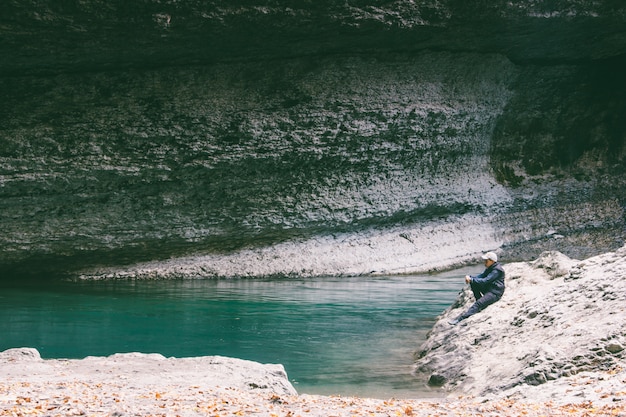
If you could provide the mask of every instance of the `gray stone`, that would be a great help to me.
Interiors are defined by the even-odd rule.
[[[130,378],[135,386],[168,385],[190,386],[190,384],[205,385],[212,387],[235,388],[247,391],[253,390],[279,395],[293,395],[298,393],[289,381],[283,366],[278,364],[263,364],[256,362],[219,356],[214,356],[183,358],[165,357],[159,354],[145,354],[136,352],[111,355],[107,357],[87,357],[83,359],[41,359],[37,350],[30,348],[22,349],[10,349],[0,353],[0,368],[2,372],[3,381],[34,382],[44,381],[48,384],[61,384],[78,380],[95,383],[101,382],[114,383],[122,379],[126,380]]]
[[[0,360],[4,361],[13,362],[25,362],[40,361],[41,357],[37,349],[31,348],[13,348],[0,352]]]
[[[447,382],[445,377],[441,375],[435,374],[434,374],[429,377],[428,384],[430,386],[436,387],[440,387],[444,385]]]
[[[624,350],[623,345],[611,343],[613,344],[609,344],[606,348],[606,350],[612,354],[616,354],[621,352]]]
[[[445,375],[446,379],[442,389],[455,393],[508,396],[514,392],[517,397],[554,399],[567,398],[572,386],[581,385],[575,378],[590,378],[608,384],[620,385],[626,365],[621,354],[626,341],[621,318],[626,312],[623,301],[626,297],[626,246],[619,250],[580,261],[573,260],[555,252],[545,253],[535,262],[504,264],[505,272],[518,278],[506,282],[507,287],[502,300],[464,321],[465,326],[449,326],[446,321],[456,316],[473,302],[471,297],[463,295],[464,303],[457,303],[445,311],[439,318],[427,340],[420,348],[416,357],[416,372]],[[567,280],[566,268],[576,268],[578,275],[576,280]],[[603,297],[606,291],[616,294],[615,298]],[[537,391],[528,387],[540,386]]]

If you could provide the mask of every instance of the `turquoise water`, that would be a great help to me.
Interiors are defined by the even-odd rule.
[[[452,303],[462,286],[464,271],[458,270],[437,275],[298,279],[258,279],[151,281],[112,281],[5,284],[0,294],[0,349],[25,346],[37,348],[44,358],[78,358],[136,351],[177,357],[220,355],[284,365],[292,383],[300,393],[372,396],[383,398],[420,397],[438,395],[426,387],[424,381],[411,376],[412,354],[424,340],[436,317]]]

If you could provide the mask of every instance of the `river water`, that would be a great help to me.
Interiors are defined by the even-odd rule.
[[[468,270],[457,270],[435,275],[381,276],[302,279],[216,279],[153,281],[113,281],[4,283],[0,296],[0,348],[36,347],[44,358],[78,358],[134,351],[180,357],[218,355],[284,365],[290,380],[299,393],[372,396],[382,398],[421,397],[438,395],[426,387],[424,379],[411,376],[412,356],[424,340],[436,317],[452,303],[462,286],[462,277]]]

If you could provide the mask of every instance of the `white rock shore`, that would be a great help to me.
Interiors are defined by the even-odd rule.
[[[447,322],[473,301],[468,289],[461,293],[458,302],[443,313],[418,353],[415,372],[450,393],[446,399],[380,399],[332,396],[297,395],[282,366],[221,357],[167,358],[157,354],[132,353],[78,360],[43,360],[34,348],[11,349],[0,353],[0,416],[65,416],[78,415],[101,416],[344,416],[602,416],[626,416],[626,305],[626,252],[625,248],[580,262],[554,252],[544,254],[534,262],[504,265],[507,272],[507,290],[502,300],[457,326],[450,326]]]
[[[213,416],[310,417],[335,416],[339,417],[450,416],[591,416],[626,416],[625,404],[598,404],[576,401],[560,404],[551,402],[503,399],[486,399],[469,396],[437,400],[403,399],[382,399],[330,396],[297,395],[288,382],[280,365],[264,365],[252,362],[219,357],[208,357],[181,359],[165,358],[160,355],[135,353],[77,360],[42,360],[35,349],[10,349],[0,354],[0,416],[105,416],[109,417],[134,416]]]
[[[571,259],[557,252],[545,252],[536,261],[504,265],[506,276],[506,290],[502,300],[455,326],[447,323],[475,302],[468,285],[461,294],[457,302],[442,314],[430,333],[427,340],[416,354],[416,374],[426,374],[432,385],[439,385],[445,390],[490,398],[528,399],[559,402],[590,401],[594,403],[616,404],[626,402],[626,246],[617,251],[580,261]]]

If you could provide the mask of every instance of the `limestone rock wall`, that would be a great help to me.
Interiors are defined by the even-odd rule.
[[[366,250],[376,245],[375,234],[393,234],[397,240],[381,252],[386,256],[398,242],[412,242],[404,264],[398,259],[375,268],[409,270],[415,258],[429,252],[430,242],[461,237],[447,247],[446,260],[467,259],[483,249],[504,248],[509,259],[529,259],[548,249],[581,258],[623,246],[625,233],[626,86],[623,80],[626,12],[623,4],[612,1],[504,2],[437,0],[422,2],[331,1],[141,2],[90,0],[75,2],[7,0],[3,6],[0,75],[0,269],[5,277],[72,273],[86,267],[114,266],[200,254],[231,257],[246,249],[271,249],[263,264],[281,256],[274,246],[292,242],[297,253],[301,242],[339,238]],[[479,242],[468,243],[465,215],[490,232]],[[322,256],[315,268],[328,274],[352,270],[350,264],[330,266],[336,260]],[[422,230],[448,227],[456,231],[423,238]],[[442,267],[420,261],[420,269]],[[341,244],[323,249],[334,254]]]

